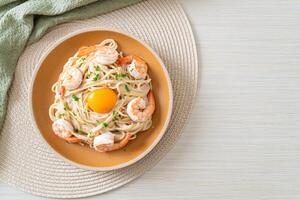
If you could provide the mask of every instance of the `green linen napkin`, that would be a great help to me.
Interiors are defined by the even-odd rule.
[[[36,41],[47,31],[47,29],[58,24],[73,20],[89,18],[101,14],[129,5],[142,0],[26,0],[1,0],[0,3],[0,130],[1,130],[6,112],[7,100],[7,93],[13,78],[13,74],[19,57],[26,45]]]

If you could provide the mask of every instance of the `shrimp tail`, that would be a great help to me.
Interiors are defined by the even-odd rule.
[[[63,138],[69,143],[77,143],[81,142],[81,139],[78,138],[74,136],[67,138]]]
[[[155,108],[155,99],[154,94],[152,90],[151,89],[148,93],[147,97],[148,97],[149,104],[154,105]]]
[[[116,61],[117,65],[123,66],[124,65],[131,63],[133,59],[133,56],[124,56],[126,57],[122,57],[120,58]]]
[[[146,109],[144,110],[144,114],[149,117],[150,116],[152,116],[155,110],[155,100],[154,95],[152,91],[153,90],[150,90],[147,96],[148,98],[148,105]]]

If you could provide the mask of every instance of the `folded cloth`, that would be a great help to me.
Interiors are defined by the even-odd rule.
[[[12,80],[14,71],[19,57],[26,46],[27,45],[36,41],[51,27],[61,23],[67,22],[72,20],[85,19],[133,4],[142,0],[26,0],[1,0],[0,3],[0,129],[2,127],[6,111],[7,101],[7,93]]]

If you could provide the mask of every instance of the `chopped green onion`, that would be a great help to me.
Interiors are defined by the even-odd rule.
[[[79,99],[77,96],[73,95],[72,96],[72,97],[74,101],[78,101]]]
[[[95,81],[99,80],[99,74],[96,74],[93,79]]]
[[[130,90],[127,84],[125,84],[125,88],[127,92],[130,92]]]

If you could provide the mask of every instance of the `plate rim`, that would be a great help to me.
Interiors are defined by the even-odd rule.
[[[30,118],[34,127],[38,132],[39,136],[54,153],[63,160],[73,165],[82,169],[90,170],[95,171],[108,171],[115,170],[127,167],[137,162],[143,158],[151,152],[160,141],[164,135],[170,123],[171,118],[173,111],[173,89],[170,77],[167,69],[161,58],[158,55],[150,46],[140,39],[126,32],[119,30],[115,28],[110,28],[93,27],[77,30],[63,36],[49,46],[45,53],[41,56],[33,71],[31,80],[29,88],[29,96],[28,100],[30,112]],[[135,158],[128,161],[120,164],[107,167],[94,167],[78,163],[65,157],[53,148],[44,137],[37,125],[34,114],[33,109],[32,99],[33,95],[33,88],[37,74],[42,65],[44,61],[53,50],[63,42],[75,36],[80,34],[94,31],[106,31],[113,32],[121,34],[133,39],[140,43],[147,49],[151,52],[158,61],[162,67],[162,69],[166,78],[168,87],[168,91],[170,99],[168,106],[168,110],[167,117],[161,130],[158,136],[148,148]]]

